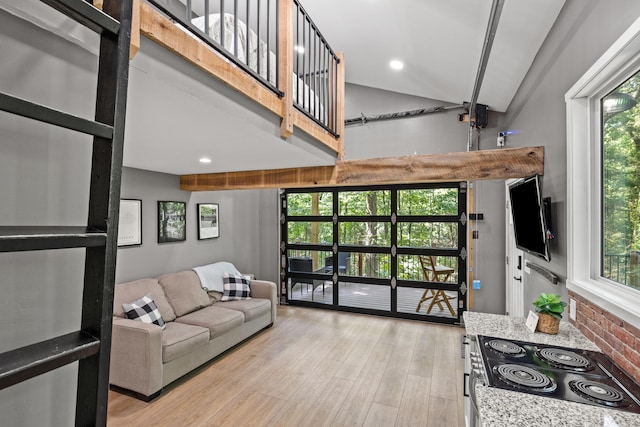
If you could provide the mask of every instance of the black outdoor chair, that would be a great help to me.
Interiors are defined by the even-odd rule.
[[[350,258],[350,252],[338,252],[338,274],[346,274]],[[325,272],[331,274],[333,273],[333,256],[325,257]]]
[[[313,273],[312,264],[312,259],[307,257],[289,257],[289,271],[294,272]],[[296,284],[300,284],[300,290],[302,295],[302,288],[303,284],[307,284],[307,290],[310,284],[315,290],[314,279],[298,278],[292,278],[292,291]]]

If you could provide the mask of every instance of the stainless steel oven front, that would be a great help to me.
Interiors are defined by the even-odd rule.
[[[464,381],[465,421],[466,427],[475,427],[480,425],[480,421],[475,390],[476,384],[486,384],[484,367],[476,336],[466,336],[464,341],[465,347],[465,358]]]

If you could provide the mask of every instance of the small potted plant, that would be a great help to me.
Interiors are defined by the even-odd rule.
[[[567,303],[560,300],[560,295],[541,293],[539,297],[533,303],[535,310],[538,314],[539,318],[536,330],[549,334],[557,334],[559,329],[560,320],[562,319],[562,314]]]

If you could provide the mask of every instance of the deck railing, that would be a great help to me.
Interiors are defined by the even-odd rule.
[[[638,288],[640,288],[640,253],[633,251],[628,254],[605,254],[603,258],[602,269],[603,277],[621,284]]]
[[[350,252],[344,262],[344,268],[340,269],[340,273],[347,276],[381,278],[390,278],[389,254],[358,252]],[[403,255],[398,257],[398,278],[402,280],[421,281],[432,281],[432,277],[426,278],[417,255]],[[327,258],[333,255],[330,251],[319,251],[300,249],[290,250],[289,257],[308,259],[310,263],[310,272],[325,274],[333,273],[333,269],[327,269]],[[438,265],[452,268],[457,271],[458,266],[456,257],[446,256],[434,256]],[[457,283],[457,272],[452,274],[447,278],[446,283]]]

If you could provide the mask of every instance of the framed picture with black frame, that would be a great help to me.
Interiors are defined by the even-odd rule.
[[[142,245],[142,200],[138,199],[120,199],[119,217],[117,247],[134,246],[138,246]]]
[[[203,203],[197,205],[198,223],[198,239],[203,240],[207,239],[218,238],[220,234],[219,221],[219,205],[215,203]]]
[[[185,241],[186,239],[186,202],[174,201],[158,201],[158,243],[163,243]]]

